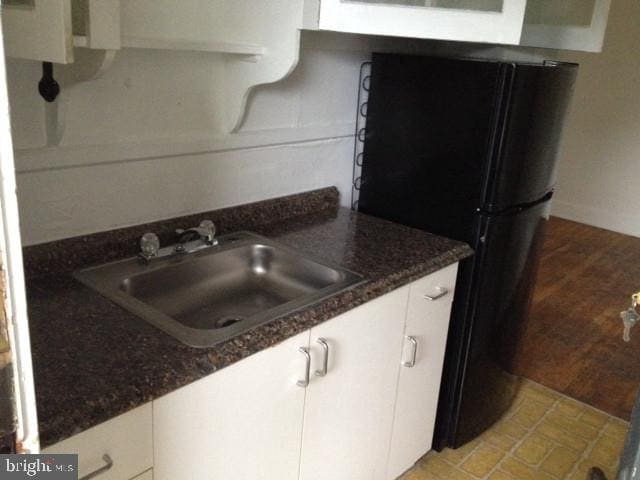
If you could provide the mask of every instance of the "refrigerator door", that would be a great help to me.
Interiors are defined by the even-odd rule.
[[[498,138],[492,156],[491,165],[482,209],[491,212],[497,212],[513,206],[526,204],[537,201],[553,188],[556,178],[556,167],[559,148],[578,69],[576,64],[547,63],[543,65],[523,64],[512,65],[508,75],[509,86],[505,90],[505,107],[500,114],[503,118],[498,122],[501,129],[497,134]]]
[[[461,274],[467,276],[468,291],[455,296],[452,324],[459,325],[458,336],[450,333],[437,421],[435,445],[440,448],[446,445],[459,446],[474,438],[497,420],[509,407],[518,387],[517,379],[509,374],[513,357],[520,345],[520,337],[527,320],[551,201],[545,201],[510,215],[477,215],[479,237],[474,262],[465,264]]]
[[[498,119],[497,108],[501,100],[506,66],[501,63],[389,54],[374,54],[372,66],[359,206],[360,211],[463,241],[470,241],[470,230],[476,210],[482,205],[494,126]]]

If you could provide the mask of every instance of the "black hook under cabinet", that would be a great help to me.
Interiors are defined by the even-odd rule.
[[[50,62],[42,62],[42,77],[38,84],[38,91],[45,101],[52,102],[56,99],[60,92],[60,86],[53,76],[53,64]]]

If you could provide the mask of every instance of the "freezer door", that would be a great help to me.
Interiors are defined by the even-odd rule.
[[[497,212],[512,206],[530,203],[540,199],[555,186],[557,158],[577,73],[577,64],[556,64],[534,65],[519,64],[513,66],[509,74],[510,87],[506,89],[506,108],[500,113],[504,117],[498,122],[502,129],[497,135],[484,201],[483,210]]]
[[[454,395],[449,387],[448,397],[440,397],[439,428],[442,436],[447,424],[451,425],[447,443],[457,447],[472,439],[494,423],[510,406],[518,386],[518,379],[510,374],[512,361],[521,344],[521,338],[526,325],[547,222],[550,202],[546,201],[513,215],[494,216],[478,215],[480,236],[472,266],[465,268],[468,276],[460,285],[460,295],[457,287],[451,328],[457,329],[459,344],[453,339],[447,347],[447,356],[460,357],[454,360],[447,357],[446,366],[458,371],[447,371],[443,380],[456,387]],[[453,402],[454,408],[447,407],[447,402]]]
[[[481,206],[497,107],[501,97],[505,66],[499,63],[391,54],[374,54],[370,84],[359,211],[470,243],[470,229],[476,209]]]

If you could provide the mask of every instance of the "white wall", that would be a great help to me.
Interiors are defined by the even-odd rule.
[[[357,80],[359,68],[370,50],[432,51],[500,56],[502,51],[484,46],[396,40],[391,44],[330,34],[305,34],[300,64],[286,81],[259,88],[250,100],[246,120],[239,134],[222,136],[214,113],[221,99],[212,94],[212,85],[221,61],[215,54],[124,50],[102,78],[65,89],[57,110],[40,99],[35,88],[40,74],[40,64],[16,61],[9,62],[10,93],[17,160],[21,226],[25,244],[32,244],[333,185],[340,187],[344,205],[349,201]],[[640,236],[640,195],[636,194],[638,157],[640,143],[640,58],[634,50],[640,39],[640,3],[634,0],[614,1],[603,54],[586,54],[523,49],[515,53],[580,62],[581,66],[574,104],[564,143],[554,215]],[[48,137],[61,136],[60,146],[46,147]]]
[[[560,163],[557,193],[553,209],[554,215],[640,237],[640,56],[638,49],[640,42],[640,3],[636,0],[613,0],[611,8],[603,52],[599,54],[562,53],[557,57],[581,64],[570,121],[565,135],[562,158]]]
[[[341,190],[343,203],[348,204],[351,188],[353,137],[359,67],[366,54],[309,47],[302,52],[301,61],[294,73],[283,82],[259,88],[250,100],[247,117],[239,134],[222,136],[214,112],[221,99],[212,94],[211,84],[222,61],[213,54],[128,50],[119,53],[112,67],[99,79],[64,90],[57,107],[44,104],[37,94],[40,66],[32,62],[10,61],[9,76],[15,142],[17,149],[17,177],[23,242],[28,245],[304,191],[334,185]],[[51,134],[56,129],[63,130],[61,145],[47,148],[47,123]],[[173,150],[199,153],[172,154]],[[147,150],[157,153],[145,157]],[[58,117],[59,125],[49,119]]]

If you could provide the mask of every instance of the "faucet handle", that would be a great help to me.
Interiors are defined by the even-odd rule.
[[[207,243],[211,245],[215,245],[218,243],[215,239],[216,229],[215,225],[210,219],[206,219],[201,221],[198,228],[206,232],[204,239]]]
[[[158,252],[160,248],[160,242],[158,236],[152,232],[148,232],[143,235],[140,240],[141,254],[145,259],[149,259],[158,255]]]
[[[211,233],[211,238],[215,237],[216,229],[214,222],[208,219],[205,219],[200,222],[199,227],[207,230]]]

